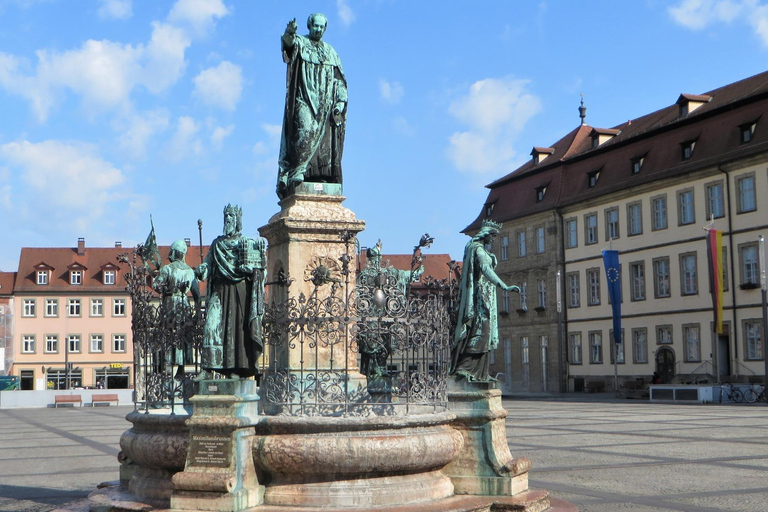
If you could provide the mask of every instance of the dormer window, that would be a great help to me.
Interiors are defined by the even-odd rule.
[[[36,276],[36,283],[39,285],[45,285],[49,284],[49,271],[47,270],[38,270]]]
[[[103,284],[106,285],[114,285],[115,283],[116,272],[113,270],[105,270],[103,273]]]
[[[756,126],[756,122],[744,124],[739,126],[740,134],[740,143],[743,144],[750,142],[752,140]]]
[[[107,285],[116,285],[116,280],[117,272],[120,268],[118,266],[112,263],[108,263],[101,266],[102,284]]]
[[[685,117],[703,105],[712,100],[712,96],[704,95],[681,94],[677,101],[679,108],[679,113],[680,117]]]
[[[694,150],[696,141],[692,140],[693,141],[688,141],[681,144],[682,154],[682,160],[686,160],[691,158]]]
[[[540,163],[550,155],[554,153],[554,148],[534,147],[531,153],[534,166]]]
[[[588,187],[593,189],[596,185],[598,181],[600,173],[600,170],[599,170],[588,173]]]
[[[544,198],[547,188],[547,186],[536,187],[536,203],[541,202]]]
[[[592,149],[596,148],[614,137],[620,133],[620,130],[614,129],[593,128],[590,135],[592,140]]]
[[[639,174],[642,168],[644,157],[638,157],[631,159],[631,171],[632,175]]]
[[[488,203],[490,204],[486,204],[486,209],[485,211],[486,217],[490,217],[493,211],[495,204],[496,203]]]
[[[70,273],[70,284],[73,285],[81,285],[82,283],[82,271],[80,270],[71,270]]]

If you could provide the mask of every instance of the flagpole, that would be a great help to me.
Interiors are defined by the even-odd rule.
[[[766,262],[765,241],[763,235],[759,235],[759,248],[761,275],[762,316],[763,357],[765,362],[765,384],[767,390],[768,388],[768,307],[767,302],[768,284],[766,276]]]
[[[203,252],[203,250],[202,231],[203,221],[199,218],[197,222],[199,234],[199,243],[200,261],[201,265],[204,261]]]

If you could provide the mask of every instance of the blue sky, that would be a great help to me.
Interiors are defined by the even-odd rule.
[[[15,271],[21,246],[74,246],[79,236],[90,246],[131,245],[146,238],[151,213],[161,245],[186,236],[197,241],[197,218],[203,219],[205,243],[221,232],[223,205],[236,202],[244,208],[244,233],[253,236],[278,210],[275,186],[286,77],[278,41],[288,21],[296,17],[302,34],[308,14],[321,11],[330,19],[325,38],[340,54],[349,85],[349,107],[344,158],[345,205],[368,223],[360,242],[367,247],[382,239],[385,253],[409,253],[425,231],[437,239],[430,251],[460,258],[467,238],[459,232],[478,215],[487,193],[483,186],[522,164],[533,146],[548,146],[577,126],[579,97],[584,92],[588,125],[610,127],[674,103],[680,93],[701,93],[766,70],[768,59],[768,4],[755,0],[534,1],[332,0],[295,1],[249,0],[0,0],[0,270]]]

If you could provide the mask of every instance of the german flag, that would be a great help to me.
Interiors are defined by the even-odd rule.
[[[722,316],[723,316],[723,271],[722,250],[722,231],[710,229],[707,234],[707,250],[713,306],[715,332],[719,334],[723,334]]]

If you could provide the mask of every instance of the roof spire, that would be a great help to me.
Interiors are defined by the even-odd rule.
[[[586,111],[587,109],[584,105],[584,95],[585,94],[581,93],[581,100],[579,109],[579,116],[581,120],[581,125],[585,125]]]

